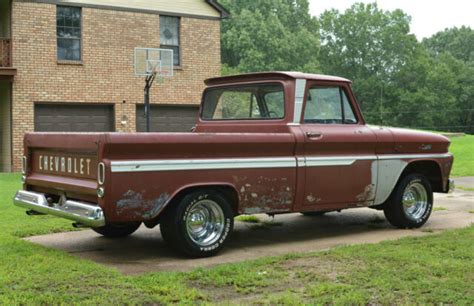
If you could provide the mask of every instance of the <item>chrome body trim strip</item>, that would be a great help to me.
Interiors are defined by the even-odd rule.
[[[208,170],[231,169],[273,168],[295,168],[297,164],[295,157],[277,157],[273,158],[244,158],[222,159],[202,159],[180,160],[154,160],[132,161],[111,161],[111,171],[115,173],[124,172],[136,172],[159,171],[190,170]]]
[[[356,161],[371,160],[398,160],[414,158],[446,158],[452,156],[449,154],[415,154],[411,155],[380,155],[382,156],[370,155],[338,156],[318,156],[296,157],[277,157],[273,158],[269,157],[259,158],[235,158],[213,159],[184,159],[162,160],[143,160],[111,161],[111,169],[112,173],[131,172],[167,171],[186,170],[211,170],[234,169],[278,168],[330,166],[336,166],[353,165]]]
[[[301,119],[303,105],[303,101],[306,87],[306,79],[296,79],[295,82],[295,95],[294,110],[294,114],[293,123],[300,123]]]
[[[452,153],[440,153],[438,154],[400,154],[398,155],[396,154],[378,155],[378,159],[382,160],[393,159],[409,159],[430,158],[448,158],[452,157]]]
[[[306,157],[306,161],[305,163],[306,167],[325,166],[336,166],[353,165],[356,161],[367,160],[377,160],[377,158],[374,154],[373,156],[349,156],[327,157]]]
[[[306,158],[304,157],[297,157],[297,165],[299,168],[306,167]]]
[[[83,225],[94,227],[100,227],[105,225],[105,218],[102,209],[98,206],[96,206],[83,202],[67,200],[61,203],[49,204],[44,194],[21,190],[16,193],[13,199],[14,204],[17,206],[40,213],[52,215],[75,221]]]

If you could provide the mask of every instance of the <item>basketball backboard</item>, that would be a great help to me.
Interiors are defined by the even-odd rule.
[[[169,49],[149,48],[142,48],[136,47],[134,55],[134,67],[136,76],[150,76],[154,74],[157,77],[172,77],[174,65],[173,64],[173,50]]]

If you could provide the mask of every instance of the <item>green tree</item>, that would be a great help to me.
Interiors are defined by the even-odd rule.
[[[436,56],[447,52],[457,59],[472,66],[474,65],[474,31],[469,27],[463,26],[459,28],[454,27],[437,33],[431,37],[423,40],[423,44],[429,51],[432,55]]]
[[[435,59],[429,56],[425,49],[420,48],[419,53],[412,59],[407,64],[402,70],[393,77],[393,83],[395,90],[392,99],[395,102],[388,118],[388,122],[396,125],[417,128],[440,130],[453,130],[457,123],[458,113],[455,93],[459,86],[456,75],[452,68],[454,58],[450,56],[445,56]]]
[[[470,133],[474,133],[474,30],[468,27],[464,27],[447,29],[437,33],[431,37],[423,40],[423,44],[437,63],[445,63],[447,68],[452,74],[456,85],[451,87],[450,92],[455,96],[456,111],[451,111],[457,114],[456,119],[452,121],[451,125],[453,126],[452,130],[464,131]]]
[[[307,0],[222,0],[221,3],[231,12],[231,17],[222,23],[222,61],[224,65],[223,73],[264,71],[275,70],[296,70],[310,72],[319,72],[318,54],[320,49],[318,26],[317,20],[309,15],[309,5]]]
[[[323,13],[320,17],[321,39],[321,51],[320,62],[325,73],[344,76],[354,81],[353,87],[358,100],[362,104],[369,122],[378,123],[384,123],[383,115],[388,109],[392,109],[394,101],[389,98],[393,95],[393,75],[399,72],[413,56],[417,51],[417,41],[413,34],[409,34],[410,17],[400,10],[386,11],[379,9],[376,3],[369,4],[357,3],[342,13],[337,10],[330,10]]]

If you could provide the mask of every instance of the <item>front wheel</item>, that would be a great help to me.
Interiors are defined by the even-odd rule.
[[[433,204],[433,194],[430,182],[422,174],[411,174],[406,176],[398,183],[384,207],[384,213],[388,221],[394,226],[401,228],[418,228],[427,222],[432,210]]]
[[[181,198],[178,202],[169,204],[173,205],[164,215],[160,224],[160,229],[164,240],[174,248],[192,257],[206,257],[214,255],[222,248],[233,228],[233,212],[230,203],[222,194],[212,190],[199,190],[190,193]]]
[[[140,226],[142,222],[132,222],[134,223],[114,224],[107,224],[104,226],[96,228],[92,228],[92,230],[101,235],[108,238],[116,238],[125,237],[130,235],[136,231]]]

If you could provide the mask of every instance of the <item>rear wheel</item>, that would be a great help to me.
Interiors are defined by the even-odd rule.
[[[433,194],[430,182],[422,174],[410,174],[401,179],[385,205],[384,213],[388,221],[394,226],[401,228],[417,228],[426,223],[431,213],[433,205]]]
[[[108,238],[116,238],[125,237],[130,235],[136,231],[140,226],[142,222],[132,222],[134,223],[112,224],[106,224],[105,226],[96,228],[92,228],[92,230],[101,235]]]
[[[163,239],[171,246],[181,252],[193,257],[207,257],[216,254],[223,246],[233,228],[233,213],[229,201],[221,194],[212,190],[199,190],[187,194],[175,203],[169,209],[161,219],[160,228]]]

